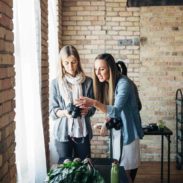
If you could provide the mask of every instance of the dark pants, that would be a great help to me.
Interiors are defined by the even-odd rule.
[[[137,172],[138,168],[134,169],[133,168],[130,172],[130,176],[132,180],[132,182],[134,182]]]
[[[56,148],[59,155],[59,162],[57,163],[61,163],[66,159],[80,158],[82,160],[86,158],[91,156],[90,143],[89,136],[87,135],[86,137],[80,138],[73,138],[69,137],[69,141],[67,142],[60,142],[56,140],[55,141]]]

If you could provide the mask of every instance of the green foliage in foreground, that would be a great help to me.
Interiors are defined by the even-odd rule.
[[[97,170],[92,166],[91,161],[76,162],[72,161],[74,162],[69,161],[62,164],[55,168],[51,169],[49,173],[48,174],[48,183],[105,183],[104,179],[103,178],[100,174],[98,170]]]

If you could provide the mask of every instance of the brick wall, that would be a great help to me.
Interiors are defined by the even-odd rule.
[[[58,38],[59,44],[58,42],[59,47],[59,51],[61,49],[62,45],[62,0],[58,0],[58,22],[59,20],[58,27]]]
[[[182,38],[182,7],[178,6],[170,6],[135,8],[126,8],[126,0],[97,0],[92,1],[84,0],[63,0],[62,3],[62,39],[63,45],[72,44],[76,46],[81,56],[82,64],[87,75],[91,76],[93,61],[98,53],[107,52],[111,53],[116,59],[120,58],[125,60],[128,66],[129,76],[138,86],[143,106],[141,114],[143,124],[154,122],[156,123],[159,119],[163,119],[168,127],[174,132],[172,139],[171,150],[171,158],[175,160],[175,94],[176,89],[182,86]],[[141,141],[141,156],[143,160],[160,160],[160,138],[150,136]],[[93,156],[105,156],[107,151],[107,143],[105,138],[94,136],[92,143],[92,148]],[[103,121],[104,116],[98,112],[92,119],[92,124]],[[168,149],[165,146],[165,151]],[[95,135],[99,133],[95,132]]]
[[[127,59],[128,65],[130,65],[130,69],[131,75],[134,79],[138,80],[139,53],[139,46],[129,45],[125,45],[119,46],[118,40],[128,39],[132,40],[136,38],[139,39],[139,20],[140,22],[139,13],[139,8],[126,8],[126,0],[94,0],[90,1],[86,0],[79,1],[73,0],[69,1],[63,0],[63,7],[62,26],[63,30],[62,39],[64,45],[69,44],[75,45],[78,49],[82,60],[82,64],[87,74],[91,76],[92,65],[93,67],[93,61],[97,54],[104,52],[109,52],[114,55],[116,59],[120,58]]]
[[[42,108],[42,115],[44,132],[45,148],[46,155],[47,159],[47,167],[49,167],[49,116],[48,110],[49,104],[49,98],[48,94],[49,88],[48,90],[49,84],[49,80],[48,82],[49,77],[49,73],[48,56],[48,2],[43,0],[40,1],[41,5],[41,90]]]
[[[15,114],[14,109],[15,103],[14,99],[15,95],[14,87],[15,83],[14,75],[15,77],[14,64],[14,59],[13,54],[14,50],[13,41],[13,31],[12,33],[13,25],[12,19],[13,17],[13,10],[12,12],[13,0],[0,0],[0,182],[7,183],[16,183],[16,175],[15,156],[14,152],[15,148],[15,138],[14,134],[15,124],[14,118]]]
[[[142,8],[140,13],[141,17],[140,21],[141,29],[141,44],[140,59],[141,63],[140,74],[140,92],[143,105],[143,108],[141,113],[143,118],[143,122],[156,122],[161,119],[165,121],[165,123],[174,133],[172,137],[171,150],[171,155],[172,159],[175,159],[175,129],[176,125],[175,120],[175,93],[178,88],[182,88],[183,84],[183,31],[182,27],[183,23],[183,7],[174,6],[162,7],[147,7]],[[160,147],[159,138],[145,137],[143,143],[142,150],[144,159],[151,160],[158,160],[160,155]],[[167,150],[167,145],[164,149]]]

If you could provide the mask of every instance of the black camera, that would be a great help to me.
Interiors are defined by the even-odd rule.
[[[122,125],[122,123],[121,119],[111,118],[110,121],[109,120],[106,124],[106,128],[109,129],[115,128],[113,129],[117,130],[121,130],[120,129]]]
[[[72,118],[76,118],[81,116],[81,109],[73,104],[74,103],[69,103],[67,107],[66,108],[68,112],[72,117]]]
[[[158,129],[158,127],[156,123],[150,123],[150,124],[143,126],[143,131],[146,132],[151,132],[159,130]]]

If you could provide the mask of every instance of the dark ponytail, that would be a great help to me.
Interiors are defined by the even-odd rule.
[[[120,60],[121,61],[117,61],[116,64],[117,67],[119,72],[123,75],[127,76],[127,68],[124,62]]]

